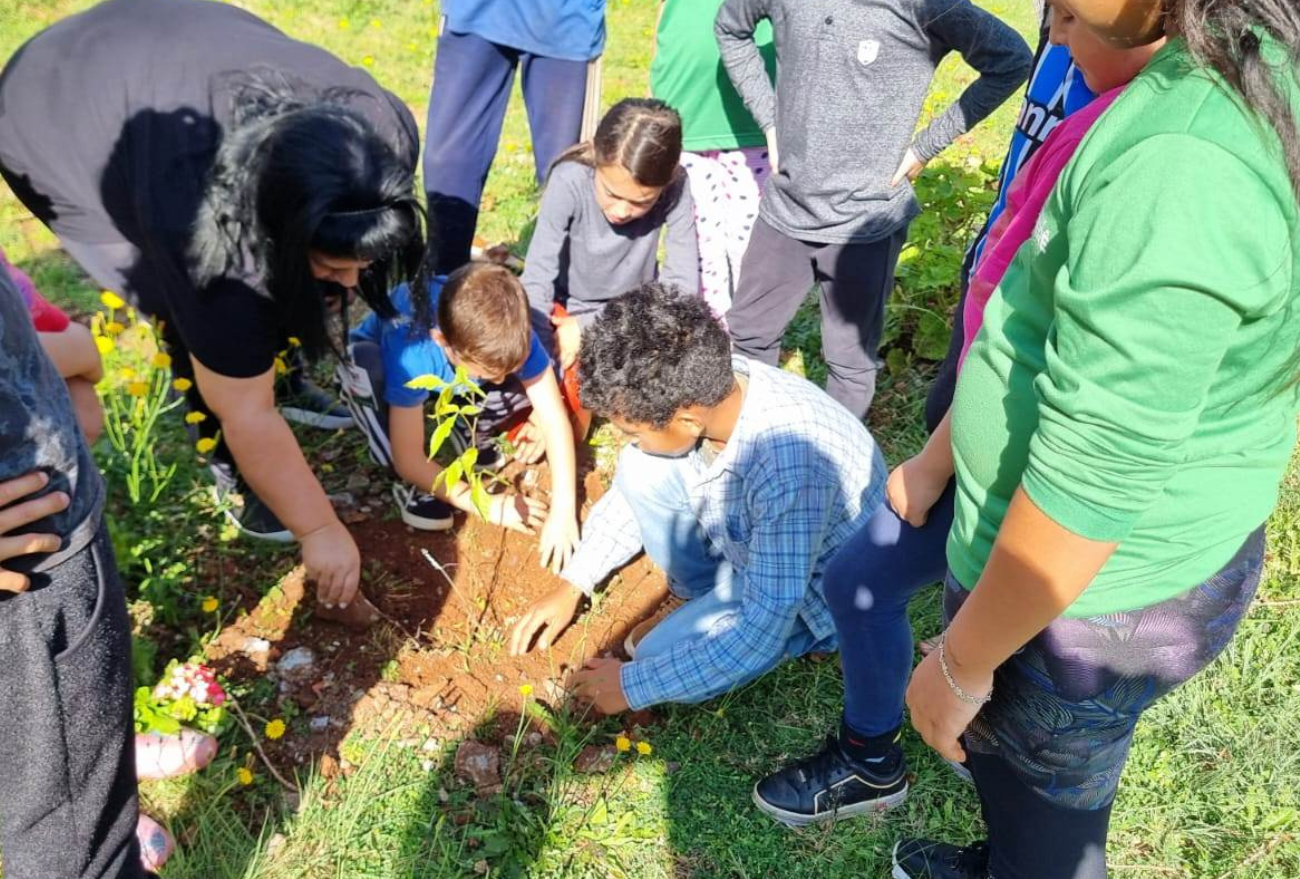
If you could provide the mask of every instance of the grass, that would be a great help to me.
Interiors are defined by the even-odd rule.
[[[301,797],[287,797],[263,772],[249,788],[234,780],[248,753],[225,750],[215,766],[191,779],[145,786],[144,802],[175,831],[183,844],[166,871],[166,879],[397,879],[433,877],[769,877],[884,876],[889,847],[898,836],[920,834],[962,841],[981,835],[975,799],[911,733],[903,741],[917,780],[908,804],[888,817],[792,832],[775,826],[748,801],[753,780],[787,759],[811,750],[839,716],[840,676],[836,663],[799,661],[704,707],[669,708],[648,735],[653,755],[619,760],[606,776],[574,775],[571,760],[584,745],[610,743],[619,725],[551,717],[554,736],[506,761],[506,789],[478,801],[453,781],[450,765],[457,741],[426,745],[390,735],[350,736],[339,749],[354,773],[331,779],[302,766]],[[1151,710],[1138,736],[1115,812],[1110,854],[1115,876],[1265,879],[1300,875],[1300,759],[1294,746],[1300,701],[1300,463],[1294,461],[1277,510],[1269,522],[1269,559],[1261,594],[1229,650],[1213,667]],[[955,262],[989,198],[989,183],[1015,113],[1014,101],[927,169],[919,190],[929,212],[913,226],[891,317],[890,338],[898,340],[870,422],[892,463],[916,450],[922,440],[920,410],[934,352],[944,338],[928,315],[947,315],[955,295]],[[149,668],[201,641],[209,623],[195,608],[202,594],[231,598],[267,587],[286,556],[222,538],[182,433],[171,424],[159,452],[187,460],[162,506],[150,511],[131,510],[112,485],[115,544],[139,590],[136,611],[171,621],[137,626],[158,642]],[[438,8],[429,0],[246,0],[239,5],[370,70],[409,104],[423,125]],[[485,198],[481,232],[490,241],[516,242],[525,235],[537,203],[528,135],[517,87]],[[57,248],[56,241],[6,193],[0,195],[0,243],[52,298],[85,312],[96,307],[95,291]],[[656,3],[651,0],[611,0],[603,100],[645,92]],[[45,25],[89,5],[88,0],[0,0],[0,57]],[[815,309],[803,309],[787,337],[793,368],[821,377]],[[354,437],[315,439],[308,455],[338,467],[323,477],[331,491],[364,455]],[[944,64],[926,107],[928,114],[953,99],[972,74],[955,59]],[[1031,4],[999,0],[985,4],[1028,34],[1033,28]],[[922,633],[937,628],[937,595],[918,600],[913,621]],[[268,689],[254,684],[240,697],[254,704]]]

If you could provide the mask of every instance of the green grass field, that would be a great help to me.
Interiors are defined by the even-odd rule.
[[[966,841],[981,835],[975,798],[911,732],[904,743],[917,780],[908,804],[888,816],[795,832],[774,825],[749,802],[752,782],[783,760],[812,750],[839,717],[840,675],[836,662],[799,661],[725,698],[698,707],[669,709],[647,736],[654,753],[626,761],[604,776],[574,776],[571,757],[588,741],[606,742],[615,725],[583,726],[556,718],[557,742],[508,762],[504,793],[476,802],[450,782],[451,741],[430,754],[394,736],[349,737],[341,750],[358,771],[330,782],[303,766],[301,797],[287,798],[265,778],[246,788],[235,779],[233,754],[194,778],[144,787],[144,801],[182,843],[164,874],[169,879],[405,879],[409,877],[633,877],[647,879],[885,877],[892,841],[907,834]],[[1262,592],[1232,646],[1210,670],[1152,709],[1140,730],[1115,812],[1110,857],[1117,878],[1281,879],[1300,875],[1300,762],[1296,746],[1300,714],[1300,470],[1293,466],[1269,526],[1270,556]],[[921,442],[920,404],[943,328],[933,323],[952,307],[961,247],[978,225],[1015,111],[1014,102],[931,164],[918,188],[929,212],[912,229],[890,318],[894,354],[870,423],[893,464]],[[431,0],[243,0],[238,4],[370,71],[424,119],[438,10]],[[179,598],[154,598],[167,576],[160,558],[188,566],[196,528],[213,530],[197,468],[183,466],[164,511],[131,509],[118,484],[111,485],[118,551],[137,578],[138,600],[176,617],[151,664],[185,652],[206,635]],[[490,241],[516,242],[537,205],[528,132],[516,91],[484,203],[481,231]],[[97,293],[6,191],[0,191],[0,245],[56,301],[93,311]],[[651,0],[611,0],[603,101],[646,92],[656,4]],[[0,58],[48,23],[91,4],[85,0],[0,0]],[[787,336],[792,368],[820,376],[815,312],[806,307]],[[951,59],[936,80],[927,113],[953,99],[972,73]],[[265,569],[266,551],[223,540],[211,551],[255,574]],[[1034,28],[1032,3],[997,0],[984,3],[1028,35]],[[914,608],[919,632],[937,627],[937,596],[929,593]],[[160,453],[186,448],[177,425],[170,424]],[[225,584],[198,580],[195,589],[224,596]]]

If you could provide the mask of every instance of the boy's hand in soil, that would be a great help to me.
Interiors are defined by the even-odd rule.
[[[16,478],[0,482],[0,564],[12,558],[38,553],[50,553],[58,550],[62,542],[59,536],[54,534],[24,534],[7,537],[9,532],[66,509],[70,503],[70,497],[65,492],[53,492],[38,498],[20,503],[15,503],[48,485],[49,477],[43,472],[35,471]],[[27,576],[0,568],[0,591],[23,592],[29,588],[30,582]]]
[[[631,708],[621,688],[621,672],[624,662],[616,659],[595,657],[587,660],[582,669],[575,672],[570,681],[570,688],[577,697],[591,704],[597,712],[608,715],[622,712]]]
[[[527,653],[534,638],[538,638],[537,645],[538,649],[548,649],[573,620],[584,594],[578,588],[567,582],[561,582],[548,594],[534,603],[515,625],[510,638],[510,655],[517,656]]]
[[[494,496],[489,500],[488,521],[493,524],[523,533],[533,533],[544,523],[547,513],[547,505],[544,501],[528,497],[521,494],[503,494]]]
[[[550,320],[555,328],[555,337],[557,349],[557,354],[562,370],[566,370],[576,362],[581,344],[581,329],[577,319],[570,316],[557,316],[553,315]]]
[[[333,521],[300,537],[303,564],[308,579],[316,583],[318,600],[325,608],[345,607],[352,601],[358,590],[360,574],[360,554],[355,542],[346,528],[338,519]]]
[[[558,575],[575,551],[579,541],[579,530],[576,518],[572,512],[566,513],[557,507],[551,510],[542,529],[539,540],[539,562],[544,567],[549,567],[552,573]]]
[[[514,457],[522,463],[528,465],[534,464],[541,460],[546,451],[545,439],[540,428],[530,419],[519,430],[514,440]]]

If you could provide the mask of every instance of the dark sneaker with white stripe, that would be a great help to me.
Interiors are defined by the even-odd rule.
[[[837,737],[831,734],[820,752],[790,764],[759,782],[753,790],[754,803],[763,811],[787,826],[801,826],[822,821],[884,811],[904,803],[908,793],[908,783],[901,748],[894,747],[888,756],[877,763],[858,763],[844,752]]]
[[[989,879],[988,863],[989,853],[987,843],[979,842],[967,847],[959,847],[950,844],[921,839],[907,839],[897,842],[893,850],[892,879]]]
[[[293,369],[284,377],[283,392],[279,406],[281,414],[286,420],[313,427],[331,430],[350,428],[355,426],[351,411],[344,403],[303,376],[300,369]]]
[[[217,463],[209,466],[214,478],[214,497],[226,516],[242,534],[251,538],[280,543],[291,543],[295,541],[294,535],[234,472],[229,465]]]
[[[425,531],[439,531],[451,529],[454,524],[454,508],[445,502],[430,494],[418,491],[411,487],[403,484],[394,484],[393,489],[394,499],[398,506],[402,521],[413,528]]]

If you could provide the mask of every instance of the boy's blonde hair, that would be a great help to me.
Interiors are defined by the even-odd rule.
[[[493,372],[508,373],[517,370],[527,358],[532,340],[529,305],[521,281],[508,268],[489,262],[471,262],[450,274],[439,296],[437,308],[437,325],[448,345],[455,350],[457,356]]]

